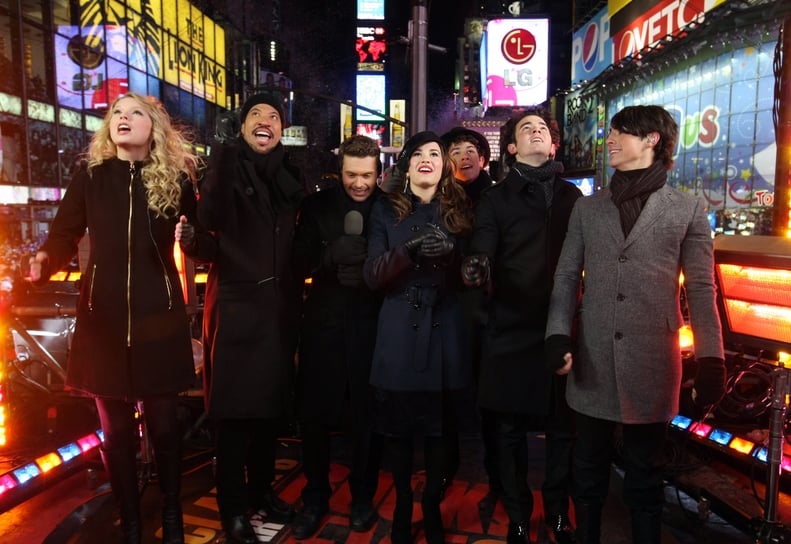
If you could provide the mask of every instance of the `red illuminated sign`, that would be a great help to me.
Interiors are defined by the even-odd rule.
[[[523,64],[529,61],[535,54],[537,46],[535,36],[530,32],[522,28],[516,28],[507,33],[502,40],[501,45],[501,50],[503,55],[506,60],[514,64]]]

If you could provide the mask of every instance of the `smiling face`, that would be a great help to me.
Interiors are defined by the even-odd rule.
[[[145,159],[149,154],[152,129],[152,120],[144,107],[135,98],[125,97],[118,100],[113,107],[109,123],[110,140],[115,144],[117,150],[116,154],[119,159],[132,161]]]
[[[408,173],[411,185],[413,190],[417,195],[419,191],[435,190],[442,176],[443,160],[443,152],[439,143],[431,141],[424,144],[416,148],[411,155],[409,159],[409,164]]]
[[[268,104],[257,104],[250,109],[241,126],[241,133],[245,141],[256,153],[266,154],[272,151],[280,141],[282,134],[282,121],[280,115],[276,109]]]
[[[654,158],[654,147],[658,141],[659,135],[655,132],[650,133],[645,137],[626,133],[611,127],[606,141],[609,159],[609,165],[617,170],[624,171],[646,168],[652,165]]]
[[[514,137],[515,143],[508,143],[508,152],[515,156],[516,161],[537,167],[543,165],[550,157],[554,155],[555,147],[552,141],[550,129],[544,119],[537,115],[528,115],[517,121],[514,131]]]
[[[473,143],[466,141],[462,141],[451,144],[449,151],[449,156],[453,165],[455,178],[462,183],[466,183],[477,179],[484,164],[484,158],[479,154],[478,149]]]
[[[348,155],[343,157],[343,163],[341,169],[342,182],[344,190],[351,199],[357,202],[362,202],[368,199],[373,192],[377,179],[377,157],[357,157]]]

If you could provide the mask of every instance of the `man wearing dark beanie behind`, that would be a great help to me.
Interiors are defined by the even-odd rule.
[[[292,404],[295,345],[302,290],[291,270],[293,238],[296,216],[304,192],[299,172],[288,164],[286,153],[280,141],[284,122],[280,101],[266,92],[250,96],[240,110],[240,138],[236,134],[234,120],[227,117],[218,122],[217,144],[213,147],[200,193],[198,219],[218,240],[218,251],[211,261],[206,290],[203,324],[206,410],[216,427],[216,471],[217,501],[227,544],[253,544],[258,542],[249,517],[262,515],[269,521],[289,522],[293,508],[278,498],[272,489],[277,433]]]

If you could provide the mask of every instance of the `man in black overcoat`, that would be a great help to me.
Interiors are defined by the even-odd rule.
[[[571,210],[581,194],[577,187],[562,178],[563,165],[553,160],[559,139],[556,123],[544,108],[529,108],[519,112],[506,123],[501,133],[501,150],[510,169],[504,180],[484,192],[476,208],[474,232],[467,257],[462,266],[462,276],[467,286],[485,286],[491,297],[488,320],[483,336],[482,358],[478,392],[478,406],[492,414],[496,438],[497,460],[503,492],[501,499],[510,521],[507,542],[523,544],[529,541],[529,522],[533,508],[532,492],[527,481],[527,433],[535,423],[556,414],[557,386],[545,363],[544,336],[554,273],[566,233]],[[546,473],[554,482],[544,487],[545,513],[558,543],[573,542],[573,533],[568,521],[568,479],[556,473],[555,468],[570,475],[570,451],[572,434],[568,431],[563,442],[564,450],[548,453],[547,462],[553,468]],[[549,421],[547,433],[558,431],[557,423]],[[559,444],[548,440],[547,449]]]
[[[261,513],[271,519],[288,520],[292,509],[277,497],[272,488],[277,438],[283,420],[293,409],[294,361],[301,291],[292,271],[292,245],[297,213],[304,191],[298,171],[289,165],[281,139],[284,122],[281,102],[266,92],[248,97],[240,112],[240,138],[227,138],[213,146],[204,180],[200,187],[198,220],[215,235],[218,248],[209,271],[206,290],[203,328],[205,367],[204,385],[207,412],[216,427],[216,475],[218,507],[227,543],[254,544],[258,541],[249,520],[249,513]]]
[[[366,231],[372,203],[381,192],[376,183],[381,168],[379,146],[369,137],[357,135],[344,140],[339,149],[341,183],[310,195],[303,203],[296,232],[294,252],[294,267],[298,278],[312,278],[305,302],[300,330],[299,359],[297,378],[297,412],[302,440],[303,468],[307,480],[302,492],[303,507],[292,523],[293,535],[300,540],[316,534],[327,512],[331,491],[329,479],[331,430],[346,428],[352,448],[352,462],[349,483],[352,498],[350,524],[352,531],[367,531],[377,519],[372,500],[377,488],[382,446],[380,437],[372,433],[370,373],[381,295],[369,291],[362,278],[362,269],[367,253]]]

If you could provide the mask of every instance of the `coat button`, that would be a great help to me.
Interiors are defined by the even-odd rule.
[[[619,340],[623,338],[623,334],[620,332],[616,332],[614,335],[614,339],[617,340]]]
[[[627,257],[623,255],[621,255],[620,257],[619,255],[618,261],[621,263],[623,263],[627,261]]]
[[[623,301],[627,298],[623,294],[619,293],[616,298],[617,301]]]
[[[433,323],[432,324],[432,328],[438,328],[440,324],[438,323],[440,322],[435,322]]]
[[[413,329],[416,330],[418,329],[418,325],[417,323],[413,323],[412,326]]]
[[[410,228],[410,229],[412,232],[416,232],[420,230],[420,226],[418,225],[412,225]]]
[[[254,194],[254,190],[252,187],[249,187],[245,188],[245,193],[247,196],[251,196]]]
[[[419,270],[421,269],[421,265],[418,263],[419,264],[415,264],[414,269],[415,270]]]

